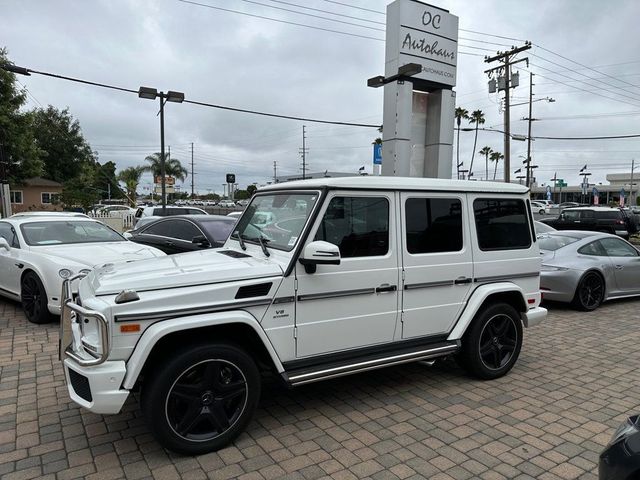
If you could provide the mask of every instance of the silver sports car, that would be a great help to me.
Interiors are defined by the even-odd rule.
[[[578,308],[584,310],[594,310],[604,301],[615,298],[640,295],[640,251],[628,242],[614,235],[587,231],[558,231],[539,235],[538,238],[542,259],[540,286],[543,299],[564,302],[571,302]]]

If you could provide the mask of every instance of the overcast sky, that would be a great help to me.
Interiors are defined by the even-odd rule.
[[[382,89],[367,88],[366,79],[384,72],[384,26],[386,1],[340,0],[372,11],[347,7],[325,0],[255,0],[197,0],[202,4],[369,37],[362,38],[297,26],[172,0],[0,0],[0,45],[7,46],[11,60],[21,66],[136,89],[141,85],[184,92],[187,99],[295,116],[373,124],[382,124]],[[459,16],[461,29],[526,40],[595,70],[590,70],[536,47],[528,52],[535,78],[534,98],[554,97],[555,103],[535,102],[533,136],[590,136],[640,133],[640,41],[636,36],[640,7],[638,0],[618,0],[604,4],[593,0],[536,0],[506,1],[445,0],[431,2]],[[166,105],[166,140],[173,156],[188,164],[193,141],[197,190],[205,194],[209,188],[221,192],[226,172],[235,172],[240,186],[271,180],[275,160],[280,175],[299,172],[303,122],[262,117],[184,104]],[[18,79],[29,89],[29,107],[50,104],[58,108],[69,108],[102,162],[112,160],[121,168],[142,163],[145,155],[159,150],[158,104],[128,94],[35,75]],[[605,182],[605,173],[630,171],[632,158],[640,159],[640,140],[540,141],[533,142],[533,156],[540,184],[555,174],[573,184],[578,182],[578,170],[586,163],[595,182]],[[309,170],[356,172],[362,165],[371,172],[371,142],[380,134],[373,128],[337,127],[306,122]],[[461,31],[459,45],[457,104],[470,110],[481,109],[487,116],[485,127],[503,128],[498,96],[488,94],[483,56],[520,42]],[[526,134],[526,105],[512,108],[512,132]],[[478,149],[485,145],[503,151],[502,135],[492,132],[479,132]],[[473,144],[473,132],[461,133],[460,156],[468,168]],[[528,95],[528,72],[522,72],[512,103],[526,102]],[[512,171],[526,154],[526,142],[512,142]],[[359,27],[271,8],[257,3],[363,25]],[[484,160],[476,156],[475,177],[484,176]],[[305,10],[285,3],[310,7]]]

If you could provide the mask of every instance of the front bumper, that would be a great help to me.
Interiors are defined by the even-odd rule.
[[[535,326],[539,324],[546,319],[547,315],[547,309],[542,307],[536,307],[531,309],[530,309],[524,314],[525,318],[523,319],[524,323],[527,328]]]
[[[125,361],[107,361],[110,351],[110,334],[106,317],[100,313],[83,307],[75,303],[71,291],[71,282],[85,275],[77,275],[63,281],[61,304],[60,337],[59,354],[63,364],[68,391],[71,398],[74,402],[95,413],[104,414],[118,413],[130,392],[120,388],[126,373]],[[85,339],[84,326],[87,319],[93,319],[99,326],[98,345],[93,345]]]
[[[120,388],[126,373],[126,367],[124,361],[108,361],[96,366],[82,367],[70,358],[66,358],[63,362],[67,386],[70,398],[79,405],[97,414],[114,414],[119,413],[130,392]]]

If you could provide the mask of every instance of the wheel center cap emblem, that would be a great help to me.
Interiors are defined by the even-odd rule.
[[[209,405],[211,404],[213,400],[213,395],[209,392],[207,392],[203,394],[201,398],[201,401],[203,405]]]

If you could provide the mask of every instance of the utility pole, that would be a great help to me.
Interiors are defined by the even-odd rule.
[[[0,208],[2,211],[2,216],[7,217],[11,216],[12,213],[11,208],[11,203],[9,185],[9,167],[10,163],[8,158],[5,157],[4,144],[0,141]]]
[[[579,175],[583,176],[583,180],[581,186],[581,203],[585,203],[585,198],[587,194],[588,188],[588,177],[592,174],[587,172],[586,173],[587,167],[586,163],[582,169],[580,169]]]
[[[554,172],[554,177],[549,181],[553,181],[553,196],[554,202],[556,197],[555,197],[557,181],[557,172]],[[558,204],[560,203],[559,201]]]
[[[194,192],[195,177],[193,176],[195,175],[194,170],[194,144],[195,143],[191,142],[191,196],[192,200],[195,197]]]
[[[636,204],[634,197],[633,186],[633,179],[634,173],[635,159],[632,159],[631,170],[630,183],[630,187],[629,202],[631,207],[635,206]]]
[[[303,125],[302,147],[302,148],[300,152],[302,157],[302,176],[303,180],[306,179],[306,173],[307,167],[306,158],[306,154],[308,150],[306,147],[306,127],[307,126]]]
[[[532,114],[533,92],[533,73],[530,72],[530,81],[529,104],[528,124],[527,147],[526,170],[526,185],[529,189],[531,185],[531,167],[530,169],[531,161],[531,146],[532,120],[533,122]]]
[[[522,61],[526,61],[528,67],[528,58],[522,59],[514,62],[513,60],[516,55],[531,48],[531,42],[527,41],[523,47],[514,47],[510,50],[506,52],[498,52],[494,57],[485,57],[485,62],[490,63],[497,61],[504,63],[497,67],[484,71],[489,74],[495,71],[503,71],[505,82],[504,86],[505,94],[504,127],[504,182],[510,182],[510,142],[511,138],[510,127],[510,99],[511,79],[511,66]]]
[[[277,180],[277,161],[274,160],[273,165],[273,169],[274,173],[273,176],[274,180],[273,184],[278,183]]]

